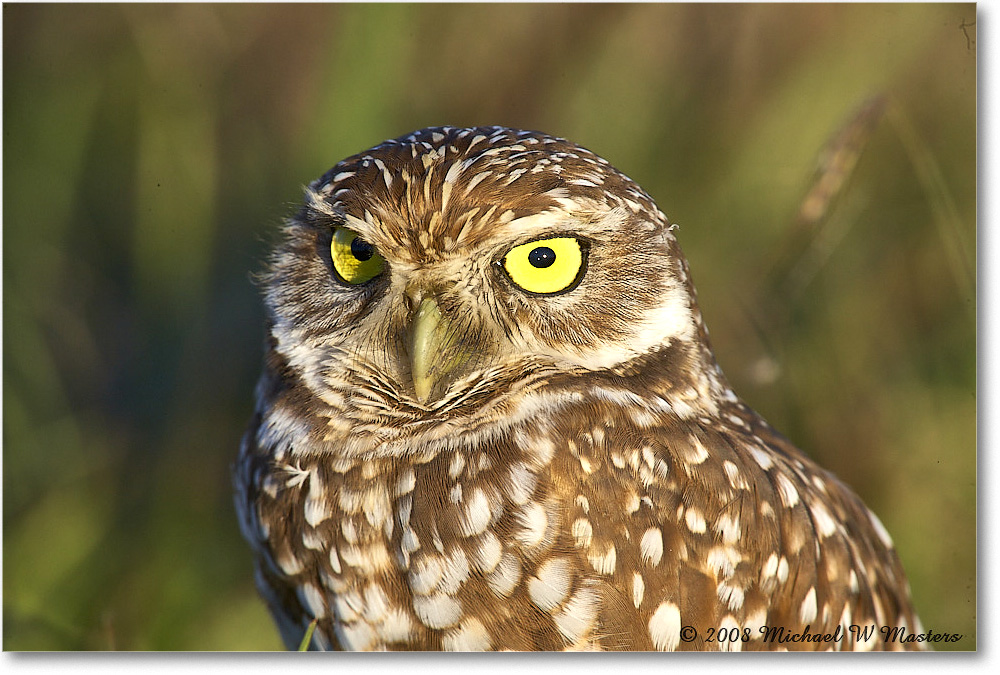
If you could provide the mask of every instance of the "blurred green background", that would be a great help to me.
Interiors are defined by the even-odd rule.
[[[719,359],[738,392],[784,433],[855,488],[893,533],[926,628],[966,635],[952,649],[976,646],[976,14],[975,5],[343,5],[5,6],[3,16],[3,649],[219,650],[280,648],[276,632],[252,586],[250,554],[239,535],[230,497],[229,468],[250,412],[263,341],[261,306],[249,277],[308,182],[347,155],[425,125],[506,124],[565,136],[601,154],[644,186],[679,227]],[[885,95],[885,114],[845,154],[854,171],[820,172],[825,148],[875,94]],[[847,180],[814,228],[796,215],[817,180]]]

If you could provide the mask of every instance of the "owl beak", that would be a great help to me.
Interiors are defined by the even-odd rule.
[[[437,385],[443,382],[463,360],[455,336],[455,332],[447,319],[443,317],[436,301],[431,298],[423,298],[417,308],[412,319],[408,348],[413,383],[416,396],[421,403],[425,403]]]

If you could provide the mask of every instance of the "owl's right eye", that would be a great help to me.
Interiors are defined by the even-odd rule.
[[[347,283],[354,285],[363,283],[370,280],[378,275],[383,271],[385,262],[370,243],[361,238],[358,234],[344,227],[339,227],[335,229],[331,245],[331,257],[334,268],[338,276]]]
[[[506,254],[502,261],[503,267],[514,284],[526,292],[538,295],[552,295],[569,290],[579,281],[584,271],[585,254],[586,250],[579,239],[571,237],[551,237],[530,242],[515,247]]]

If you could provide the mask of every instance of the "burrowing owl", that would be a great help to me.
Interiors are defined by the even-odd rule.
[[[256,553],[257,583],[290,647],[316,619],[312,647],[349,649],[546,650],[577,649],[881,649],[907,646],[883,639],[882,627],[920,631],[903,570],[884,527],[850,490],[778,434],[732,392],[711,351],[686,264],[669,222],[642,188],[594,154],[563,139],[510,128],[424,128],[344,160],[307,188],[304,206],[289,222],[263,281],[270,339],[255,412],[234,471],[242,531]]]

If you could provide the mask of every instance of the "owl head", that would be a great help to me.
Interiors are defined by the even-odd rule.
[[[446,441],[453,433],[490,433],[530,409],[583,395],[580,388],[604,378],[644,377],[665,379],[663,386],[701,390],[712,385],[694,376],[712,364],[684,261],[668,220],[642,189],[603,159],[576,144],[543,134],[497,127],[469,128],[440,127],[421,130],[345,159],[307,188],[304,206],[286,225],[285,236],[264,279],[272,339],[285,368],[323,405],[339,412],[324,416],[316,441],[334,442],[357,453],[390,450],[395,442],[420,434]]]

